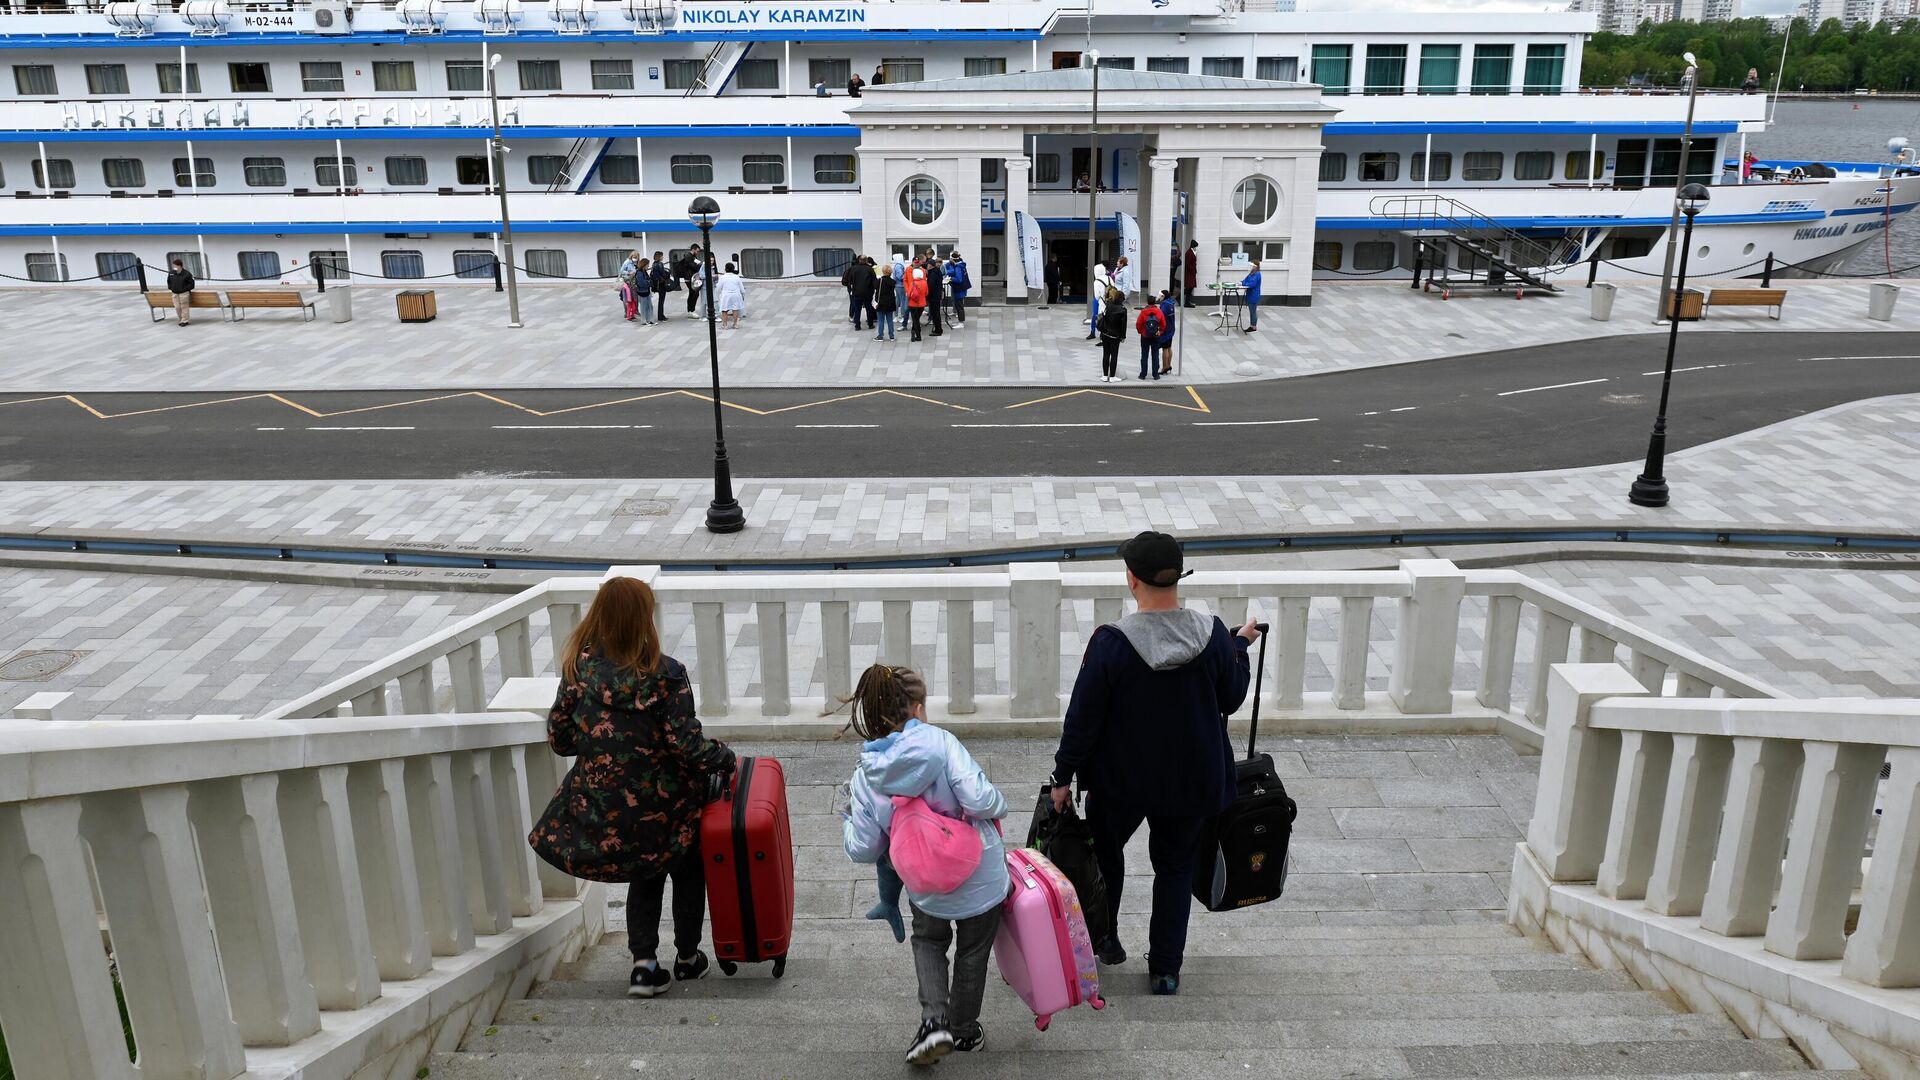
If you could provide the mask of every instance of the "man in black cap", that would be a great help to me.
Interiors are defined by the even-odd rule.
[[[1052,781],[1055,808],[1065,809],[1076,776],[1087,798],[1087,819],[1112,911],[1118,914],[1125,871],[1123,848],[1144,822],[1149,828],[1154,881],[1147,961],[1153,994],[1177,994],[1187,932],[1196,849],[1203,824],[1229,806],[1234,792],[1231,755],[1223,718],[1243,705],[1250,679],[1248,647],[1260,635],[1253,621],[1231,634],[1220,619],[1181,607],[1177,585],[1184,576],[1182,548],[1169,534],[1147,531],[1122,544],[1119,550],[1138,611],[1093,632],[1067,710]],[[1123,964],[1127,954],[1115,934],[1095,944],[1102,964]]]

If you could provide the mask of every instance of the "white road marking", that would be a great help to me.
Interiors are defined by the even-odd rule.
[[[1673,369],[1675,373],[1717,369],[1737,366],[1731,363],[1722,364],[1712,364],[1698,365]],[[1642,376],[1654,376],[1664,374],[1664,369],[1644,372]]]
[[[795,429],[873,429],[881,426],[877,424],[796,424]]]
[[[632,425],[618,424],[596,425],[575,425],[556,424],[552,425],[493,425],[492,430],[618,430],[651,429],[652,425]]]
[[[1495,396],[1511,396],[1549,390],[1582,386],[1611,381],[1605,378],[1535,387],[1499,393]]]
[[[1319,418],[1305,418],[1281,420],[1235,421],[1194,422],[1192,426],[1268,426],[1318,422]]]
[[[1879,359],[1920,359],[1920,356],[1912,355],[1865,355],[1861,356],[1823,356],[1802,358],[1809,361]]]
[[[1414,411],[1419,407],[1411,406],[1406,407],[1401,407],[1388,410],[1393,413],[1399,413],[1409,411]]]
[[[411,426],[315,426],[306,428],[307,431],[411,431],[416,429]]]
[[[949,424],[950,428],[983,428],[1105,428],[1113,426],[1108,423],[975,423],[973,424]]]
[[[255,431],[282,431],[287,430],[283,427],[257,427]]]
[[[1360,415],[1367,416],[1375,416],[1380,415],[1379,411],[1370,411],[1364,412]]]

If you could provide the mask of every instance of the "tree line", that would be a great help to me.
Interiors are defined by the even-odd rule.
[[[1786,31],[1776,31],[1768,18],[1750,18],[1716,23],[1674,22],[1642,24],[1634,35],[1599,33],[1593,36],[1583,53],[1581,82],[1590,87],[1609,87],[1633,85],[1678,86],[1684,69],[1683,54],[1691,50],[1700,62],[1702,88],[1738,88],[1751,68],[1757,70],[1762,90],[1773,89]],[[1847,30],[1838,19],[1829,19],[1815,28],[1801,18],[1793,21],[1782,90],[1835,91],[1870,89],[1891,92],[1920,90],[1920,19],[1896,27],[1890,23],[1858,24]]]

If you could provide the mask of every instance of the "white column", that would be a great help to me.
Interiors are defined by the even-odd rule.
[[[491,761],[493,750],[478,750],[455,755],[452,771],[460,844],[467,871],[467,908],[476,934],[499,934],[511,928],[512,917],[498,824],[499,820]]]
[[[966,715],[976,712],[974,695],[975,665],[974,601],[956,598],[947,600],[944,605],[948,640],[948,714]]]
[[[792,712],[789,662],[789,635],[786,602],[761,602],[754,605],[762,691],[762,716],[784,716]]]
[[[1311,601],[1308,597],[1286,597],[1279,600],[1279,614],[1272,624],[1276,657],[1274,707],[1300,709],[1304,703],[1304,681],[1308,643],[1308,624]]]
[[[538,914],[542,908],[544,894],[537,868],[540,862],[528,841],[534,809],[530,806],[527,767],[528,746],[517,745],[496,748],[491,754],[500,843],[509,901],[514,917],[526,917]],[[532,750],[546,757],[548,753],[546,746],[534,746]]]
[[[347,766],[331,765],[316,769],[282,774],[278,794],[299,927],[310,979],[322,1010],[354,1010],[380,997],[380,983],[372,948],[347,797]]]
[[[466,894],[467,871],[457,818],[460,811],[452,778],[452,756],[446,753],[407,759],[405,772],[417,878],[425,924],[434,954],[444,956],[458,955],[472,949],[474,942],[473,922],[467,911]]]
[[[1477,701],[1485,707],[1504,711],[1511,707],[1511,687],[1517,648],[1517,636],[1522,603],[1517,596],[1492,596],[1487,599],[1488,609],[1482,651],[1482,679]]]
[[[1890,754],[1890,767],[1874,853],[1864,887],[1858,926],[1847,942],[1842,967],[1843,977],[1874,986],[1892,988],[1920,986],[1920,874],[1916,874],[1916,864],[1920,862],[1920,748],[1894,748]],[[0,998],[0,1009],[10,1003]]]
[[[1765,932],[1785,846],[1788,816],[1792,809],[1791,786],[1798,747],[1789,741],[1736,737],[1719,844],[1701,916],[1702,927],[1727,936],[1752,936]]]
[[[1645,695],[1644,689],[1624,670],[1615,665],[1556,665],[1549,674],[1548,706],[1535,811],[1527,835],[1527,843],[1553,882],[1595,880],[1603,856],[1620,750],[1618,731],[1588,728],[1591,706],[1604,698]]]
[[[1645,893],[1645,906],[1656,915],[1688,916],[1700,913],[1708,883],[1726,790],[1732,747],[1731,740],[1722,737],[1681,734],[1672,736],[1666,788],[1652,868]]]
[[[1366,680],[1370,648],[1370,626],[1374,599],[1369,596],[1346,596],[1341,598],[1341,621],[1333,703],[1338,709],[1361,709],[1365,707]]]
[[[1600,894],[1618,899],[1644,898],[1658,845],[1662,810],[1672,753],[1672,737],[1658,732],[1622,731],[1621,736],[1620,764],[1613,796],[1605,852],[1597,874],[1596,887]]]
[[[1010,635],[1013,697],[1010,714],[1016,718],[1054,717],[1060,714],[1060,641],[1062,581],[1059,565],[1051,563],[1014,563],[1009,566],[1010,586]]]
[[[1884,752],[1880,746],[1823,742],[1805,742],[1799,788],[1776,909],[1767,927],[1766,949],[1795,960],[1823,960],[1841,958],[1846,944],[1845,926],[1852,886],[1858,874]]]
[[[911,601],[899,600],[887,600],[882,602],[882,630],[880,662],[896,666],[908,666],[911,662]]]
[[[1024,266],[1024,257],[1016,224],[1015,213],[1028,213],[1031,177],[1031,159],[1026,157],[1012,157],[1003,159],[1007,188],[1006,192],[1002,267],[1005,272],[1007,304],[1024,304],[1029,302]]]
[[[726,717],[730,709],[729,679],[726,669],[727,642],[723,604],[715,602],[697,602],[693,605],[699,692],[698,707],[703,715]]]
[[[979,155],[964,155],[959,158],[958,195],[962,212],[958,215],[955,245],[964,257],[978,265],[982,244],[983,188],[981,173],[984,157]]]
[[[1529,721],[1543,722],[1547,708],[1549,680],[1552,666],[1566,661],[1570,642],[1572,623],[1566,618],[1544,609],[1539,609],[1536,630],[1531,689],[1525,715]]]
[[[1410,579],[1411,595],[1399,600],[1395,664],[1389,678],[1389,696],[1397,708],[1404,713],[1451,713],[1453,706],[1451,690],[1461,606],[1465,588],[1465,573],[1445,559],[1403,560],[1401,569]]]
[[[851,655],[851,633],[852,621],[850,601],[821,601],[820,614],[822,633],[821,658],[823,685],[827,702],[834,702],[851,695],[853,687]]]
[[[1173,228],[1175,214],[1178,158],[1155,155],[1146,161],[1147,167],[1143,172],[1143,184],[1150,185],[1150,201],[1141,218],[1143,231],[1140,276],[1144,280],[1161,283],[1161,288],[1174,288],[1176,278],[1168,277],[1174,252]]]
[[[417,862],[402,758],[358,763],[349,769],[349,796],[371,941],[382,979],[403,980],[419,977],[431,969],[432,955],[419,891]]]

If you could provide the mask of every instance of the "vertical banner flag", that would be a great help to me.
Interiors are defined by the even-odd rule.
[[[1116,215],[1121,242],[1120,254],[1128,260],[1128,266],[1123,281],[1116,281],[1115,285],[1124,293],[1131,293],[1140,286],[1141,235],[1137,219],[1122,211]]]
[[[1016,235],[1023,265],[1026,284],[1029,289],[1041,289],[1045,288],[1043,246],[1041,230],[1031,215],[1023,211],[1013,211]]]

